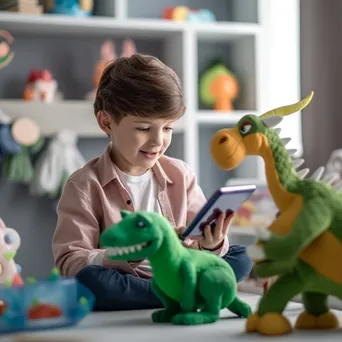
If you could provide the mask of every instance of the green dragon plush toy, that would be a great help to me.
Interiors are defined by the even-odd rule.
[[[249,316],[246,326],[246,332],[256,332],[266,335],[280,335],[293,331],[290,322],[282,314],[287,304],[294,296],[301,294],[305,309],[298,317],[295,325],[296,329],[329,329],[338,327],[339,323],[334,314],[328,309],[327,300],[329,295],[342,299],[342,272],[336,264],[342,257],[342,195],[331,185],[332,179],[328,176],[321,178],[325,167],[321,167],[309,178],[305,178],[309,170],[295,171],[305,160],[292,158],[293,151],[288,151],[285,147],[290,138],[279,138],[279,129],[273,129],[285,116],[303,109],[311,100],[313,92],[297,103],[272,110],[260,116],[252,115],[245,115],[234,128],[219,130],[213,137],[211,143],[211,154],[218,166],[227,170],[237,167],[247,155],[259,155],[264,159],[267,182],[273,199],[279,210],[279,214],[267,229],[257,229],[257,244],[249,247],[249,254],[255,261],[255,272],[260,277],[277,276],[277,280],[262,297],[256,313]]]
[[[209,252],[187,248],[183,246],[176,232],[165,218],[157,213],[151,212],[130,212],[121,210],[122,220],[118,223],[110,227],[101,234],[100,245],[106,249],[109,258],[113,260],[135,260],[148,258],[153,271],[152,289],[164,305],[164,309],[155,311],[152,315],[153,322],[169,322],[180,325],[195,325],[215,322],[219,317],[220,309],[227,308],[238,316],[247,317],[251,312],[251,307],[237,297],[237,285],[235,275],[229,264],[219,257]]]

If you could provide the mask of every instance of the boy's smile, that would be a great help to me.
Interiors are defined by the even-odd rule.
[[[139,151],[143,154],[143,156],[149,159],[153,159],[158,156],[159,156],[159,153],[161,152],[151,152],[141,151],[143,150]]]

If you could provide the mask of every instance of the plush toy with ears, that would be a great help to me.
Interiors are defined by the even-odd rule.
[[[115,45],[113,41],[107,40],[102,44],[101,51],[101,57],[95,65],[94,69],[93,78],[93,83],[94,89],[86,95],[86,99],[91,100],[95,99],[96,91],[98,86],[103,72],[108,64],[113,61],[117,59],[117,55]],[[121,57],[129,57],[136,53],[136,47],[134,41],[130,39],[125,39],[122,44],[122,48]]]

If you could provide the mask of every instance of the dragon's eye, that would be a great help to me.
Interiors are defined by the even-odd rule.
[[[252,126],[253,125],[249,122],[247,121],[243,123],[240,127],[240,131],[242,134],[246,134],[251,130]]]
[[[138,228],[145,228],[146,226],[145,222],[144,222],[140,220],[140,221],[137,222],[136,225]]]

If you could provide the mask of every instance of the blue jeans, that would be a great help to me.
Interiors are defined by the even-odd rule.
[[[99,311],[133,310],[144,309],[163,308],[161,301],[156,297],[151,288],[151,279],[143,279],[130,274],[123,274],[116,270],[100,266],[90,265],[81,270],[75,277],[95,295],[95,305],[94,310]],[[234,271],[238,282],[248,276],[253,266],[252,260],[248,257],[245,247],[240,245],[232,245],[229,249],[228,253],[222,257],[226,261],[230,264]]]

